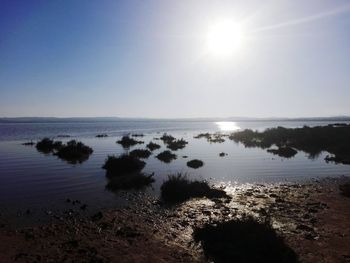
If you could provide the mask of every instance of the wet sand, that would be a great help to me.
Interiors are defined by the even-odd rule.
[[[53,223],[30,228],[12,229],[6,225],[2,225],[0,237],[0,254],[1,262],[206,262],[201,246],[193,241],[192,237],[193,229],[208,223],[240,217],[245,214],[253,215],[259,219],[269,219],[278,233],[285,239],[287,243],[299,256],[299,262],[350,262],[350,199],[340,194],[339,185],[350,181],[347,176],[334,179],[323,179],[301,184],[253,184],[239,185],[228,188],[228,192],[232,197],[232,201],[199,199],[189,201],[183,204],[172,207],[167,207],[157,200],[149,197],[141,196],[142,201],[127,208],[106,211],[88,216],[77,216],[73,213],[57,219]]]

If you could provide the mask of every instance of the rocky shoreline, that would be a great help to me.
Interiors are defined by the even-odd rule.
[[[141,195],[142,202],[137,202],[126,208],[105,211],[77,218],[73,213],[53,223],[29,228],[13,229],[3,226],[0,231],[0,252],[1,262],[165,262],[207,262],[202,246],[193,240],[193,231],[204,225],[249,215],[260,220],[269,220],[275,231],[284,239],[286,243],[299,257],[299,262],[350,262],[350,198],[340,194],[339,186],[350,181],[348,177],[322,179],[300,184],[249,184],[232,186],[225,189],[232,199],[226,200],[193,199],[182,204],[171,206],[164,205],[159,200]]]

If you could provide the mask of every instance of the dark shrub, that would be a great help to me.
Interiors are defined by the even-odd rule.
[[[98,134],[97,133],[96,138],[104,138],[109,136],[106,134]]]
[[[180,140],[173,140],[167,143],[167,148],[172,149],[170,150],[175,150],[176,152],[176,150],[185,148],[186,144],[188,144],[188,142],[183,139],[178,139]]]
[[[222,152],[218,154],[220,155],[218,156],[223,157],[227,155],[227,153],[223,152]]]
[[[108,183],[106,186],[107,189],[114,192],[120,190],[137,189],[141,189],[147,186],[148,186],[154,182],[153,176],[154,174],[147,175],[142,173],[136,173],[134,174],[129,174],[121,176],[114,177],[109,179]]]
[[[36,144],[36,147],[38,151],[46,153],[49,153],[55,150],[57,150],[62,147],[62,142],[60,141],[56,141],[56,142],[48,138],[44,138]]]
[[[287,158],[291,158],[295,156],[297,153],[297,151],[290,147],[280,147],[277,149],[268,149],[267,152],[272,153],[281,157]]]
[[[130,155],[131,156],[139,158],[148,158],[151,154],[151,152],[149,150],[145,149],[136,149],[134,150],[129,153]]]
[[[114,156],[108,156],[102,168],[106,170],[107,172],[107,176],[111,177],[114,176],[118,176],[131,173],[135,173],[139,172],[143,169],[146,164],[146,163],[142,161],[135,157],[125,154],[122,155],[118,157]]]
[[[198,197],[198,198],[202,197],[213,198],[229,198],[226,193],[226,192],[222,190],[216,189],[210,187],[207,182],[203,181],[191,181],[185,176],[181,174],[175,175],[170,175],[167,181],[164,182],[161,187],[161,197],[164,202],[169,203],[177,203],[185,201],[189,199]]]
[[[216,133],[212,134],[208,133],[202,133],[195,136],[193,137],[197,139],[204,138],[206,138],[208,142],[213,143],[221,143],[226,141],[222,138],[225,136],[227,136],[220,133]]]
[[[129,137],[130,136],[123,136],[121,140],[117,141],[117,143],[122,145],[124,149],[125,148],[128,148],[137,144],[141,144],[143,143],[142,141],[138,141],[134,139]]]
[[[130,136],[135,137],[143,137],[145,135],[143,134],[133,134]]]
[[[159,138],[165,143],[163,144],[168,144],[175,140],[176,139],[172,136],[165,133]]]
[[[245,217],[242,219],[235,219],[230,221],[213,223],[205,225],[204,227],[195,229],[193,234],[195,242],[201,242],[205,255],[212,261],[218,263],[229,263],[233,262],[242,263],[295,263],[299,261],[295,252],[285,244],[284,240],[276,233],[269,222],[261,223],[250,217]]]
[[[146,147],[150,150],[153,151],[158,149],[162,147],[158,144],[151,142],[149,144],[148,143]]]
[[[22,145],[27,146],[33,146],[36,144],[32,141],[28,142],[22,143]]]
[[[203,161],[196,159],[192,160],[191,160],[187,162],[187,166],[191,168],[196,169],[202,167],[204,165]]]
[[[345,183],[347,184],[340,185],[339,188],[341,192],[341,194],[347,197],[350,197],[350,183]]]
[[[165,151],[164,151],[160,153],[155,157],[158,159],[166,163],[170,163],[171,161],[176,159],[177,157],[177,155],[172,153],[171,151],[167,150]]]
[[[55,154],[56,155],[60,158],[72,163],[77,163],[77,162],[81,163],[89,158],[89,157],[93,152],[92,148],[89,147],[85,145],[81,142],[78,142],[74,140],[70,140],[67,144],[61,146]]]

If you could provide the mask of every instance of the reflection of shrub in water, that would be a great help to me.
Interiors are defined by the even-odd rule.
[[[123,148],[128,148],[137,144],[141,144],[144,142],[142,141],[138,141],[134,139],[129,137],[130,136],[123,136],[121,140],[117,141],[117,143],[122,145]]]
[[[136,149],[134,150],[129,153],[130,155],[131,156],[139,158],[148,158],[151,154],[151,152],[149,150],[145,149]]]
[[[275,231],[269,222],[261,223],[250,217],[245,217],[241,219],[235,219],[230,221],[213,223],[205,225],[204,227],[195,229],[193,234],[195,242],[201,242],[205,254],[211,261],[219,263],[229,263],[233,262],[242,263],[262,263],[266,262],[273,263],[291,263],[298,262],[297,256],[293,250],[286,245],[284,241]]]
[[[121,176],[117,176],[115,177],[109,178],[106,188],[107,189],[114,192],[120,190],[137,189],[141,189],[147,186],[148,186],[154,182],[153,174],[148,175],[141,173],[136,173],[132,174],[125,174]]]
[[[196,159],[194,159],[187,162],[187,164],[188,167],[195,169],[202,167],[204,164],[204,162],[203,161]]]
[[[291,158],[295,156],[297,153],[297,151],[290,147],[280,147],[277,149],[268,149],[267,152],[272,153],[281,157],[287,158]]]
[[[160,153],[155,157],[158,159],[166,163],[170,163],[171,161],[176,159],[177,157],[177,155],[172,153],[171,151],[167,150],[165,151],[164,151]]]
[[[158,149],[162,147],[158,144],[151,142],[145,146],[151,151],[157,150]]]
[[[169,203],[178,203],[183,202],[192,198],[197,198],[206,197],[211,199],[216,198],[230,198],[226,193],[226,192],[220,189],[215,189],[210,187],[208,183],[204,181],[191,181],[185,176],[180,173],[176,175],[170,175],[167,181],[164,182],[161,187],[161,197],[164,202]]]
[[[146,163],[133,156],[127,155],[128,154],[123,154],[118,157],[114,156],[108,156],[102,168],[106,170],[109,177],[118,176],[125,174],[139,172],[143,169]]]
[[[70,140],[72,141],[67,142],[67,144],[62,145],[55,154],[56,155],[60,158],[69,162],[73,163],[77,163],[77,162],[81,163],[89,158],[89,157],[93,152],[92,148],[89,147],[85,145],[81,142],[78,142],[74,140]]]

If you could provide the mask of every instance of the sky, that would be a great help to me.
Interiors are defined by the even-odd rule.
[[[199,117],[309,117],[350,115],[350,1],[331,0],[255,1],[169,0],[85,1],[81,0],[41,1],[0,0],[0,117],[38,116],[55,117],[95,117],[102,116],[168,118]],[[232,39],[226,35],[217,37],[217,25],[221,25],[223,20],[239,26],[239,32],[232,37],[234,41],[241,40],[238,47],[226,53],[227,45]],[[216,46],[210,49],[208,43],[214,42]]]

